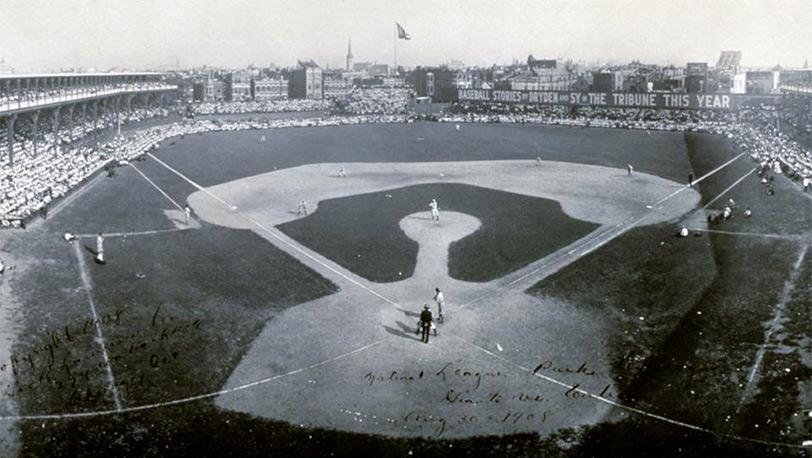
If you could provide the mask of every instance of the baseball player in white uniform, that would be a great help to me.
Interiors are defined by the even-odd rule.
[[[101,264],[105,264],[104,255],[104,238],[102,234],[103,233],[99,233],[96,240],[97,244],[97,252],[96,261]]]
[[[432,220],[440,221],[438,220],[440,220],[438,203],[433,198],[430,204]]]
[[[438,321],[444,321],[443,308],[444,304],[445,306],[445,301],[443,293],[438,286],[435,290],[436,292],[434,299],[438,306]]]

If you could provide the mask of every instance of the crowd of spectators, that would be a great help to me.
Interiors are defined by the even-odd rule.
[[[196,104],[192,106],[193,112],[198,115],[222,115],[255,113],[272,113],[295,112],[326,111],[331,107],[330,103],[326,100],[300,99],[280,99],[278,100],[264,100],[232,102],[205,102]]]
[[[46,133],[38,139],[37,154],[34,154],[34,140],[18,133],[14,143],[15,162],[13,168],[7,160],[0,167],[0,226],[5,227],[19,227],[25,224],[25,219],[34,214],[47,214],[47,206],[55,199],[61,197],[107,163],[114,155],[108,144],[93,146],[86,145],[87,139],[94,131],[93,122],[76,125],[73,130],[63,129],[56,139],[52,133]],[[122,124],[138,122],[159,116],[166,116],[169,111],[159,108],[135,109],[122,117]],[[100,132],[115,126],[115,116],[111,114],[103,114],[95,128]],[[6,146],[7,142],[5,136],[0,141],[0,145]]]
[[[765,107],[762,109],[744,110],[740,112],[740,122],[730,125],[728,134],[742,151],[747,152],[753,160],[759,164],[759,172],[783,173],[792,179],[800,181],[806,185],[812,177],[812,152],[805,149],[787,135],[779,130],[777,121],[779,114],[772,108]]]
[[[341,113],[366,115],[369,114],[405,114],[409,111],[410,90],[403,88],[394,88],[381,87],[377,88],[355,88],[349,95],[347,101],[336,103],[335,113]]]
[[[366,115],[379,114],[406,114],[409,108],[410,90],[403,88],[395,88],[378,87],[374,88],[355,88],[348,94],[347,99],[341,101],[330,99],[317,100],[309,99],[289,99],[228,102],[206,102],[193,105],[191,110],[197,115],[223,115],[261,113],[307,112],[329,111],[333,114]]]

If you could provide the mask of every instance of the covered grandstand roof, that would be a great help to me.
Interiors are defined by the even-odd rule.
[[[0,79],[14,79],[37,78],[61,77],[80,76],[140,76],[157,76],[166,75],[166,73],[160,72],[121,72],[99,73],[77,73],[71,72],[69,73],[53,73],[31,74],[0,74]]]

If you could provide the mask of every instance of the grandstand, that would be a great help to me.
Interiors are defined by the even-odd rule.
[[[716,70],[731,74],[735,74],[739,72],[740,64],[742,55],[741,51],[722,51],[716,65]]]
[[[165,106],[171,102],[169,98],[177,93],[177,86],[164,83],[164,74],[150,73],[126,73],[122,74],[78,74],[0,75],[0,124],[6,131],[6,153],[10,166],[14,167],[14,153],[15,125],[19,118],[26,117],[30,122],[30,135],[33,142],[33,154],[36,154],[40,136],[40,115],[51,118],[52,150],[57,147],[56,139],[60,137],[60,129],[63,125],[62,112],[66,111],[68,132],[73,131],[74,111],[81,116],[80,126],[84,126],[89,108],[94,132],[98,131],[100,119],[107,110],[115,116],[116,124],[121,120],[121,111],[132,112],[134,100],[145,107],[152,103]]]

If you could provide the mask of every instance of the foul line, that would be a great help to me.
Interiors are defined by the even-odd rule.
[[[715,230],[699,228],[692,228],[691,231],[718,234],[737,236],[751,236],[760,237],[781,239],[788,240],[796,240],[802,237],[799,235],[787,235],[773,234],[763,233],[741,232],[727,231]]]
[[[125,237],[145,235],[149,235],[167,233],[187,230],[190,228],[174,228],[176,229],[154,230],[135,232],[128,232],[106,233],[103,234],[105,238],[116,237]],[[91,239],[97,237],[97,234],[79,234],[74,236],[78,239]]]
[[[91,291],[91,287],[84,258],[79,248],[79,244],[73,244],[74,252],[75,253],[79,264],[82,283],[87,294],[94,321],[97,336],[95,340],[100,345],[103,358],[105,362],[107,375],[116,408],[116,411],[122,411],[122,406],[118,390],[116,385],[105,344],[105,340],[101,332],[100,323],[95,306]]]
[[[276,380],[301,373],[339,360],[373,347],[387,340],[387,338],[372,343],[321,362],[280,374],[231,388],[175,400],[124,408],[119,408],[112,410],[59,414],[30,415],[20,416],[0,416],[0,421],[53,420],[84,418],[129,413],[176,405],[217,397],[269,383]]]
[[[165,197],[180,210],[183,211],[184,209],[156,184],[144,174],[133,164],[129,163],[130,166],[140,175],[146,180],[154,187]]]
[[[664,422],[720,437],[733,440],[757,443],[762,445],[777,446],[796,449],[803,447],[797,445],[774,442],[719,433],[712,430],[688,423],[672,419],[623,404],[585,390],[578,387],[578,385],[571,385],[553,378],[536,372],[526,367],[502,357],[482,347],[457,336],[451,336],[501,361],[549,382],[599,401],[627,411]]]
[[[204,192],[219,201],[233,210],[237,208],[235,207],[219,197],[208,190],[199,185],[164,162],[156,157],[151,153],[148,152],[147,155],[181,178],[189,183],[196,188]]]
[[[301,248],[283,238],[274,231],[266,227],[246,214],[238,211],[236,207],[188,178],[150,153],[146,153],[159,163],[189,183],[196,188],[204,192],[218,201],[222,203],[237,214],[253,224],[282,243],[298,252],[314,262],[345,279],[360,288],[394,306],[402,311],[402,307],[397,303],[384,296],[325,263]]]
[[[471,300],[459,306],[460,309],[464,308],[502,291],[551,266],[565,258],[571,257],[576,252],[582,249],[589,244],[599,239],[626,222],[632,218],[630,217],[623,221],[602,231],[599,229],[593,233],[575,242],[575,247],[556,256],[531,271],[524,274],[508,283],[497,288],[492,289],[478,297]],[[585,255],[586,251],[579,255],[579,257]]]
[[[746,154],[746,152],[743,152],[726,162],[710,172],[699,178],[693,181],[692,185],[695,185],[719,171]],[[653,205],[657,206],[674,196],[687,189],[693,186],[686,185],[670,194]]]
[[[97,184],[104,178],[104,174],[99,174],[88,183],[80,189],[75,192],[60,202],[50,211],[49,211],[48,215],[52,217],[58,214],[62,210],[85,193],[91,189]]]
[[[707,209],[711,204],[720,198],[728,192],[751,174],[757,170],[754,168],[748,172],[732,184],[704,206],[703,205],[703,209]]]
[[[783,309],[789,299],[799,275],[801,264],[807,253],[809,245],[805,243],[793,267],[792,273],[784,285],[779,302],[776,305],[774,318],[770,323],[765,333],[764,340],[757,353],[755,361],[748,377],[747,382],[735,413],[736,417],[740,412],[746,399],[750,393],[753,380],[755,379],[762,362],[767,347],[770,343],[776,325],[782,316]]]

